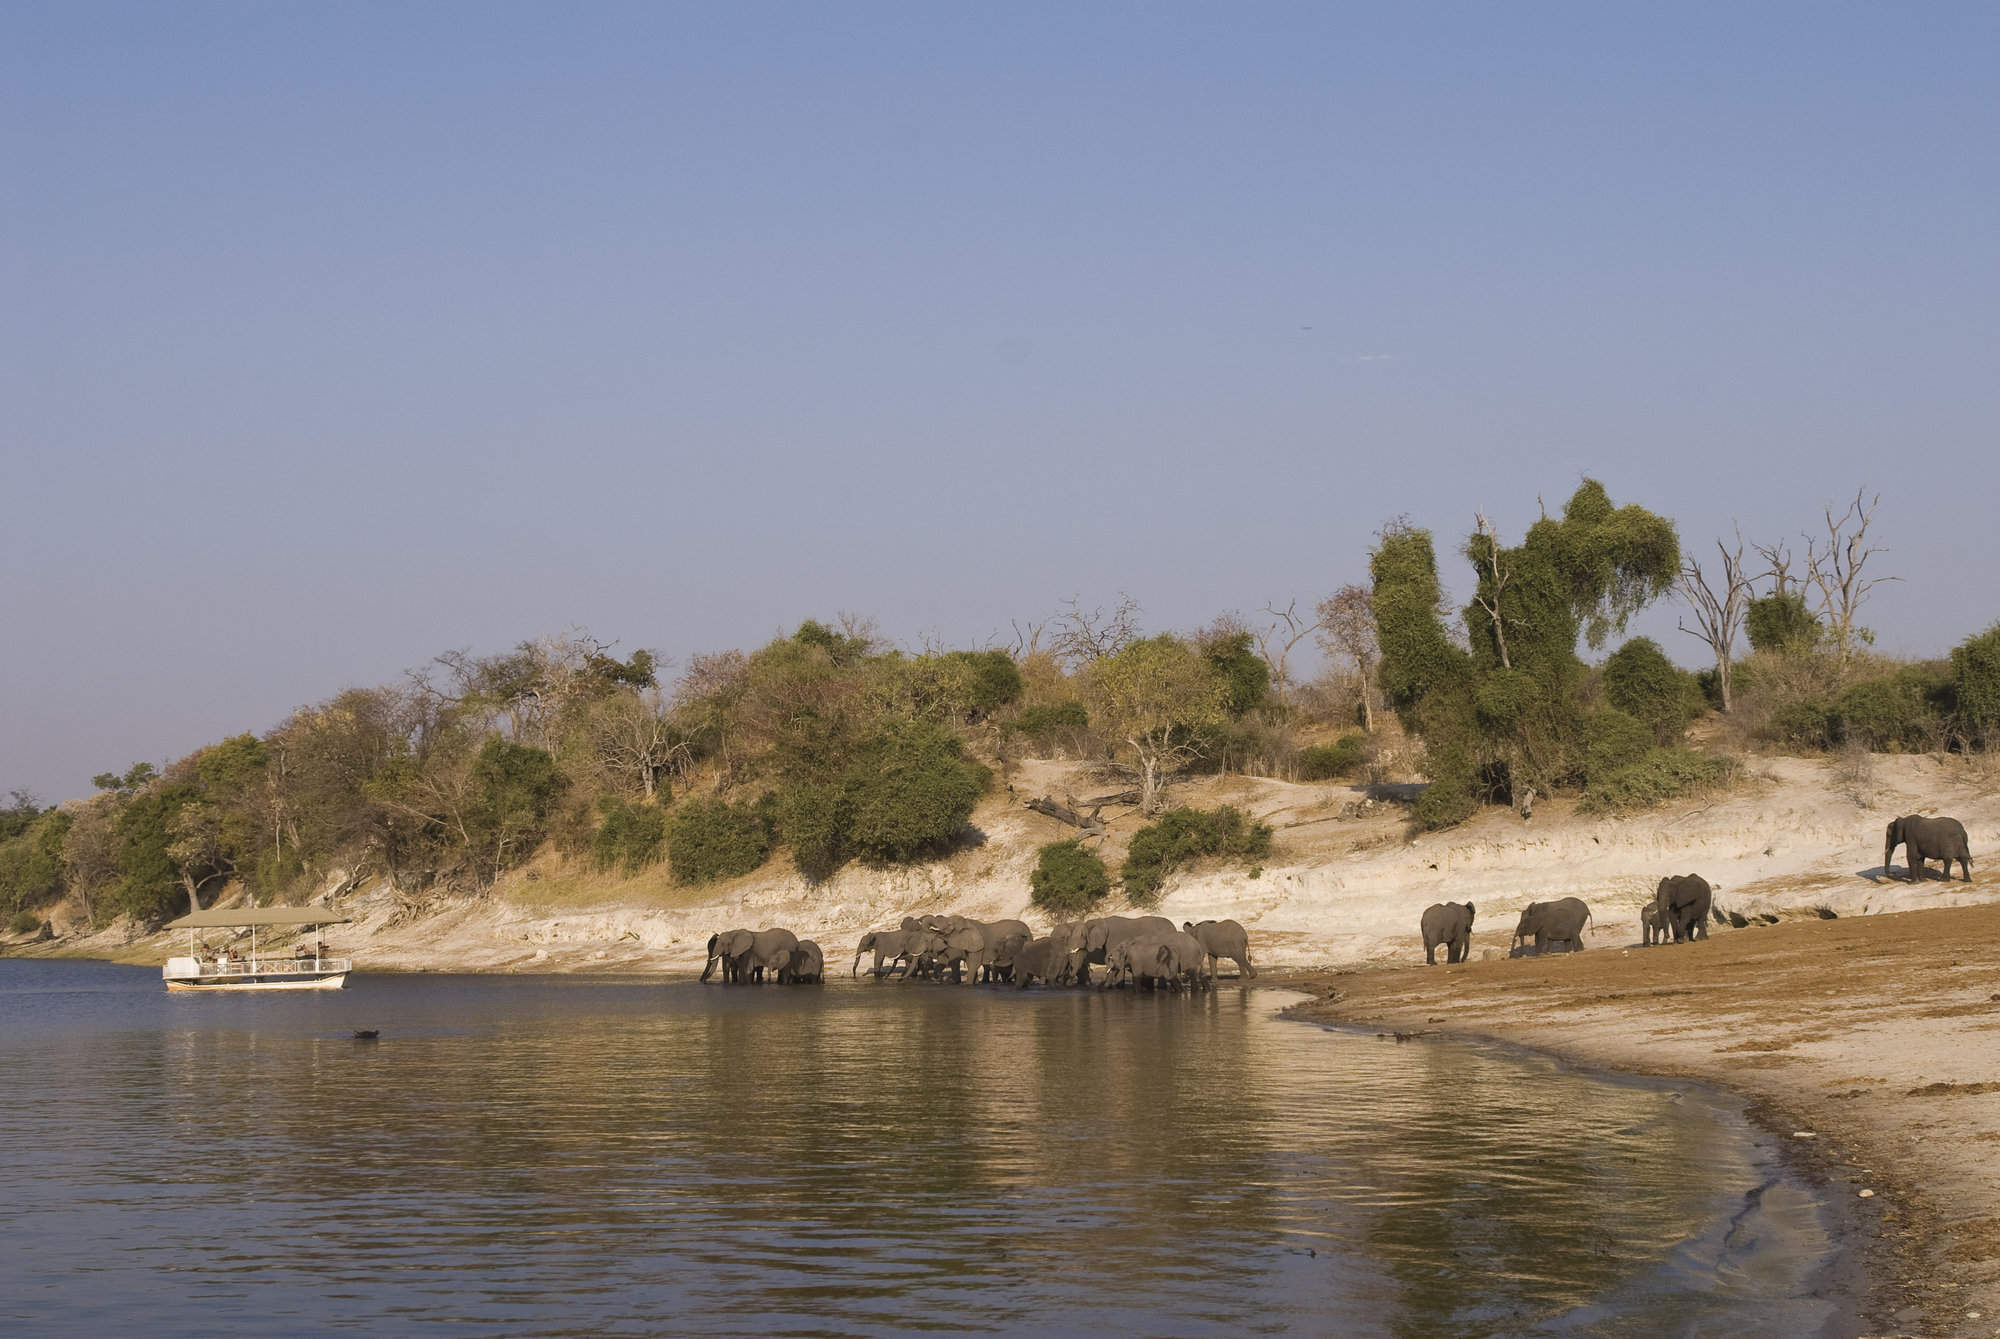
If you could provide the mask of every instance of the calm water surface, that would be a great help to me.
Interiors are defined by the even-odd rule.
[[[816,989],[726,988],[650,979],[356,975],[345,992],[229,997],[166,995],[155,969],[0,959],[0,1331],[12,1335],[432,1335],[875,1334],[923,1330],[1045,1335],[1804,1335],[1838,1319],[1810,1290],[1830,1247],[1816,1204],[1736,1115],[1696,1093],[1582,1077],[1527,1055],[1435,1042],[1402,1045],[1277,1020],[1278,996],[1226,988],[1195,998],[839,983]]]

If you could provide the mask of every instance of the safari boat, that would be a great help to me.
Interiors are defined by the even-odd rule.
[[[351,964],[350,959],[328,956],[318,933],[311,944],[300,943],[281,952],[259,952],[257,930],[276,927],[310,929],[349,922],[349,918],[318,907],[270,907],[198,911],[169,923],[166,928],[189,930],[189,955],[170,957],[162,970],[168,991],[205,991],[343,989]],[[245,957],[232,949],[212,950],[197,941],[197,932],[206,929],[250,930],[249,954]]]

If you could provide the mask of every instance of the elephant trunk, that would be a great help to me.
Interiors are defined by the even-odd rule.
[[[1893,826],[1885,840],[1883,863],[1883,873],[1886,878],[1889,874],[1891,856],[1897,844],[1895,832]]]

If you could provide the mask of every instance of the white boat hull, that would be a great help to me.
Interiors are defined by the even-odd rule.
[[[165,987],[170,991],[196,991],[229,992],[252,990],[327,990],[344,988],[347,973],[343,971],[335,974],[302,978],[296,973],[280,978],[259,978],[243,976],[179,979],[168,979]]]

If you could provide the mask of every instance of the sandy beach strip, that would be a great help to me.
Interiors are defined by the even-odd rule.
[[[1718,930],[1708,941],[1648,948],[1594,945],[1581,954],[1300,975],[1283,982],[1317,997],[1291,1010],[1298,1018],[1376,1026],[1413,1042],[1445,1033],[1531,1046],[1580,1065],[1701,1081],[1748,1097],[1754,1117],[1788,1143],[1799,1165],[1864,1235],[1865,1334],[2000,1336],[2000,904]]]

